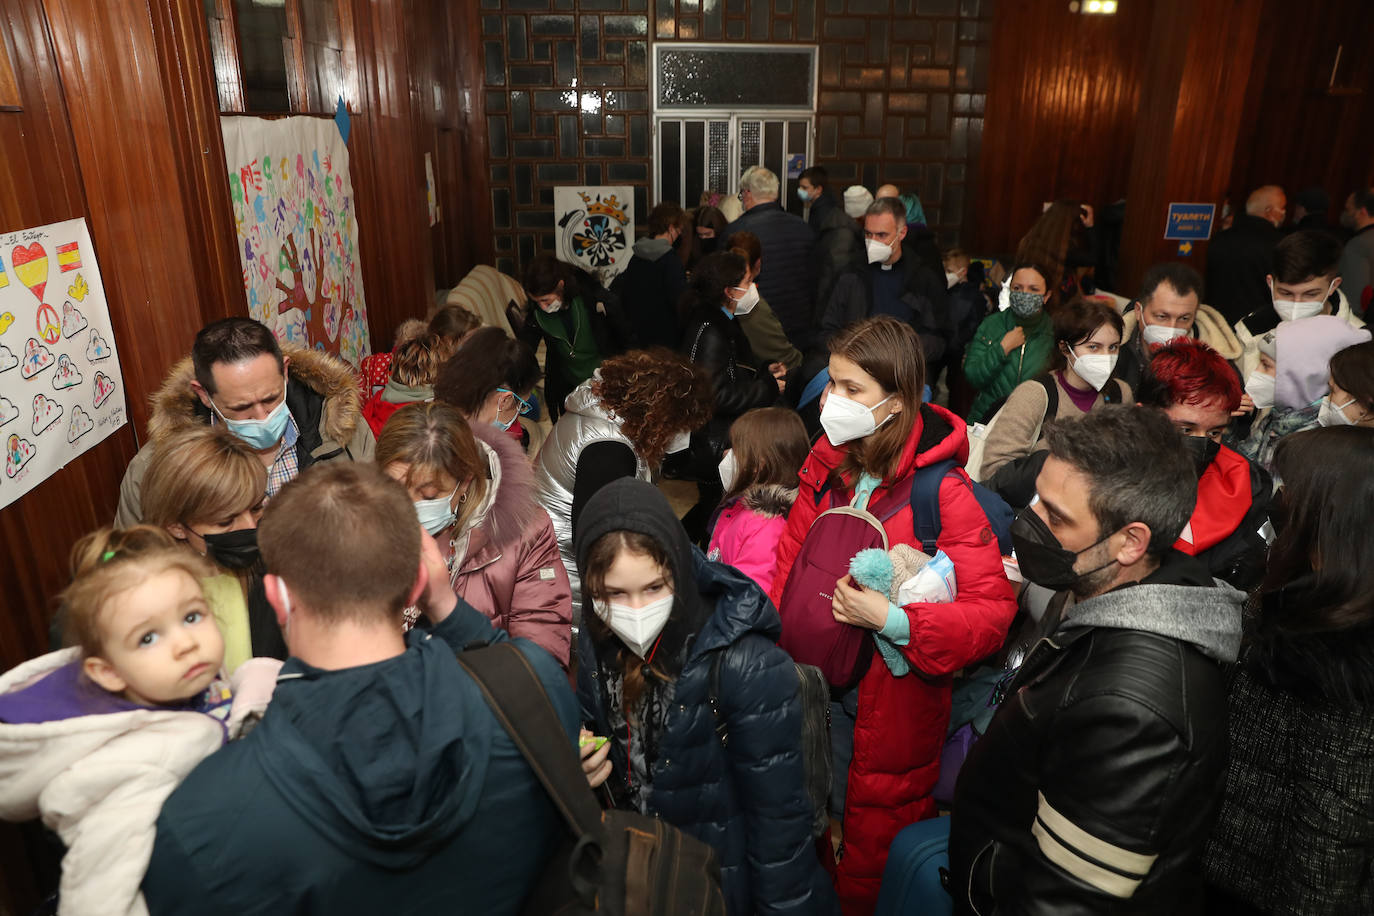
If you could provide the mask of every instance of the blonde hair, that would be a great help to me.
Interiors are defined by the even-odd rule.
[[[403,345],[417,338],[426,332],[428,325],[423,319],[410,318],[402,321],[397,327],[394,333],[393,351],[400,349]]]
[[[457,350],[457,340],[426,332],[395,349],[390,374],[391,379],[402,385],[413,387],[433,386],[443,365]]]
[[[442,474],[452,477],[458,483],[471,478],[464,502],[459,511],[457,523],[461,531],[470,515],[484,500],[488,483],[488,467],[467,421],[456,407],[442,402],[409,404],[394,413],[384,427],[376,446],[375,463],[384,472],[391,465],[399,462],[409,465],[402,485],[411,487]]]
[[[234,517],[259,503],[266,493],[266,470],[258,456],[242,441],[221,426],[199,426],[170,435],[157,443],[143,480],[141,502],[144,523],[161,526],[222,521]]]
[[[101,529],[85,536],[74,546],[71,557],[73,581],[59,596],[59,614],[66,646],[79,646],[83,658],[101,654],[105,640],[100,624],[105,608],[112,598],[137,586],[149,577],[173,570],[183,571],[198,582],[213,572],[206,561],[183,547],[163,529],[150,525],[139,525],[125,530]]]

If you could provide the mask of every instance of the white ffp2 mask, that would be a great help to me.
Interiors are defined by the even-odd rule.
[[[873,411],[892,398],[892,394],[871,408],[857,401],[843,397],[833,392],[828,396],[820,416],[820,422],[832,444],[836,446],[870,435],[881,425],[874,420]],[[893,415],[889,414],[883,421],[884,423]]]
[[[675,596],[671,594],[638,608],[612,602],[594,601],[594,609],[598,615],[624,644],[641,659],[645,658],[665,626],[672,610]]]

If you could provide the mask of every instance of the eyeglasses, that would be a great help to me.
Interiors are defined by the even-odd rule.
[[[521,405],[518,415],[523,416],[528,416],[533,410],[533,404],[527,401],[514,392],[508,389],[499,387],[495,390],[500,393],[506,393],[511,394],[515,401]]]

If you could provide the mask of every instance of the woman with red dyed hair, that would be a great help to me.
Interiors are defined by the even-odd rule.
[[[1232,414],[1240,405],[1242,390],[1239,377],[1229,363],[1208,345],[1190,338],[1181,338],[1154,353],[1139,393],[1140,403],[1163,409],[1178,430],[1193,457],[1198,476],[1198,499],[1192,516],[1174,547],[1205,562],[1212,575],[1245,592],[1259,584],[1265,572],[1272,482],[1270,473],[1221,442]]]

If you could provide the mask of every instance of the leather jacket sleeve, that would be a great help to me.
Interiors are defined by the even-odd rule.
[[[1132,900],[1140,884],[1150,873],[1162,851],[1184,833],[1197,829],[1198,800],[1216,792],[1208,770],[1183,763],[1188,755],[1176,727],[1142,701],[1098,691],[1058,711],[1046,755],[1039,766],[1042,782],[1029,847],[995,841],[980,857],[974,868],[990,881],[1000,914],[1075,916],[1106,913],[1155,912],[1146,900]]]
[[[716,415],[720,417],[735,417],[753,408],[771,406],[779,396],[776,381],[770,377],[750,377],[734,363],[734,352],[726,335],[708,322],[702,322],[696,330],[688,355],[692,362],[704,368],[711,376],[716,394]]]

